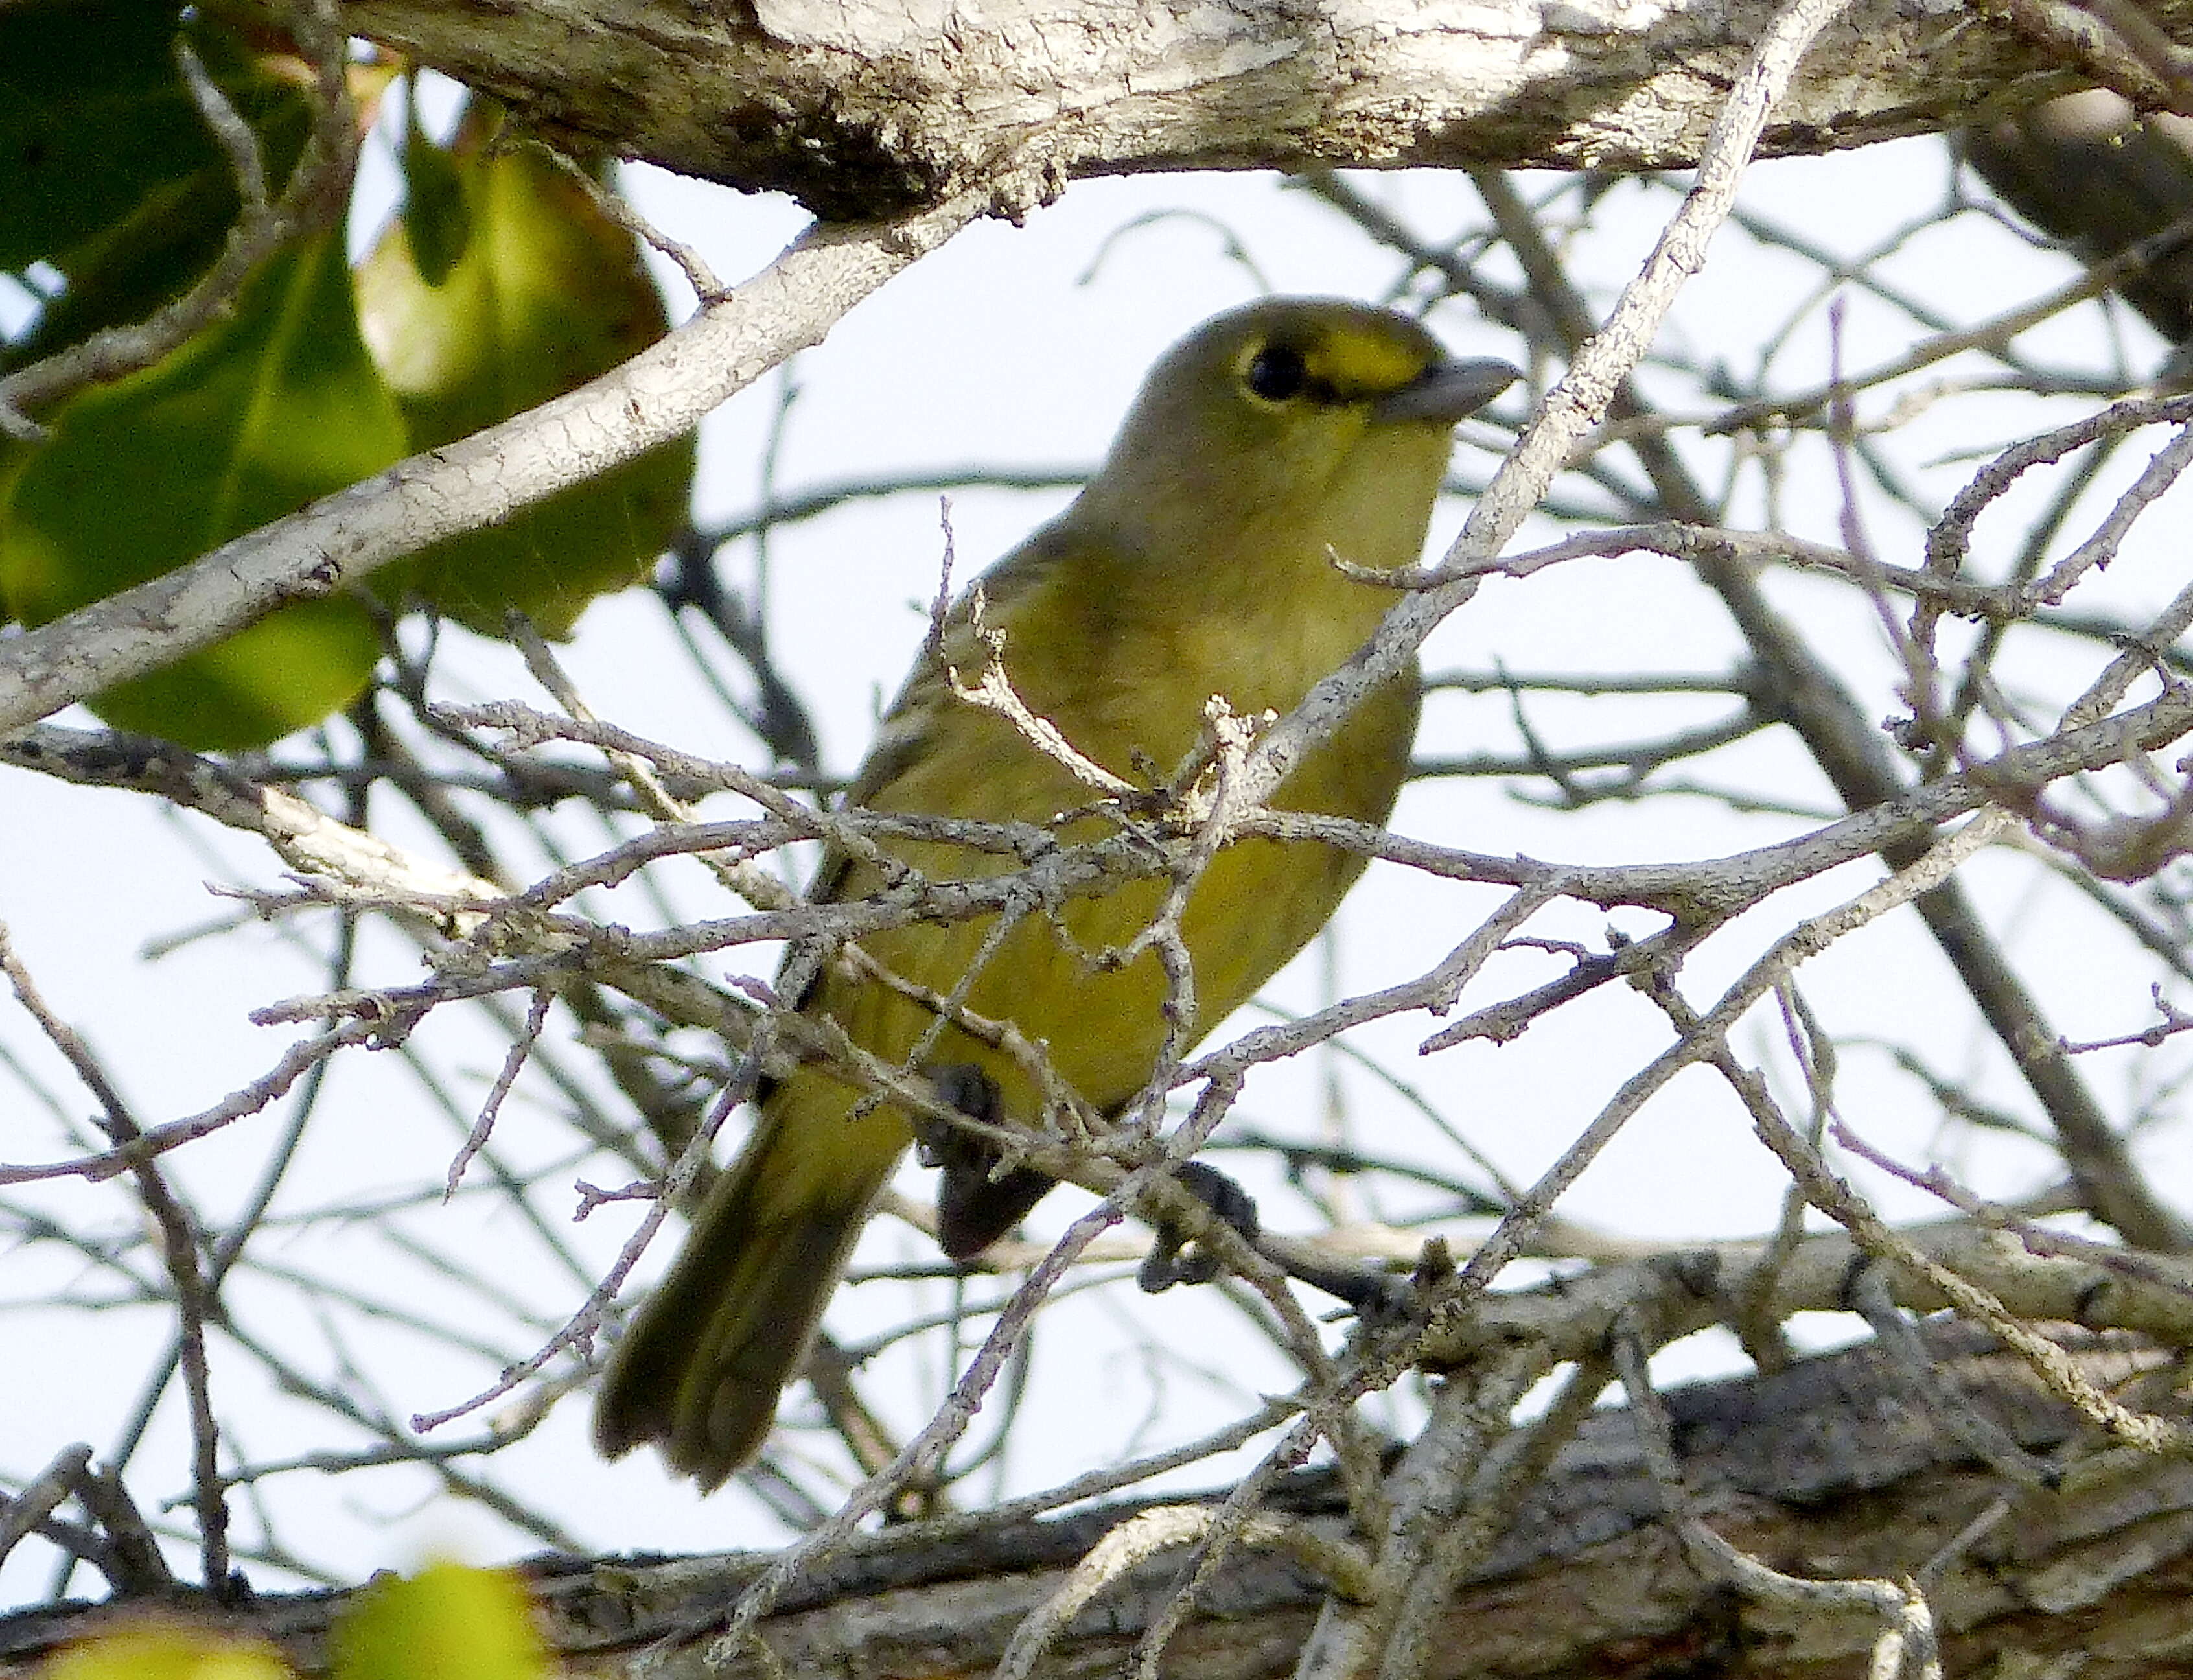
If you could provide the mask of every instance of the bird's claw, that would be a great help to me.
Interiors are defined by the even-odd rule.
[[[1145,1293],[1160,1293],[1177,1284],[1207,1283],[1217,1276],[1221,1264],[1215,1252],[1171,1222],[1160,1222],[1155,1228],[1154,1246],[1137,1271],[1137,1282]],[[1259,1235],[1258,1213],[1253,1198],[1231,1178],[1203,1162],[1188,1160],[1172,1168],[1175,1179],[1215,1216],[1253,1244]]]

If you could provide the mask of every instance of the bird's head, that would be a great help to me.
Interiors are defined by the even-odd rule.
[[[1439,341],[1416,319],[1393,311],[1338,299],[1275,298],[1253,303],[1211,319],[1167,353],[1149,374],[1098,477],[1085,493],[1085,513],[1101,519],[1154,556],[1209,554],[1203,533],[1232,532],[1263,548],[1275,539],[1321,557],[1327,544],[1354,563],[1388,569],[1415,561],[1451,450],[1451,429],[1520,377],[1516,370],[1497,360],[1449,360]]]

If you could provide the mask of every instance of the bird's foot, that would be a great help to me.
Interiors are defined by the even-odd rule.
[[[923,1165],[941,1171],[936,1201],[938,1242],[948,1258],[966,1260],[1009,1232],[1056,1182],[1048,1175],[1027,1167],[998,1172],[1005,1153],[998,1144],[972,1131],[939,1119],[917,1117],[913,1127],[918,1156]],[[989,1125],[1009,1125],[998,1083],[984,1070],[971,1064],[952,1064],[929,1069],[929,1078],[941,1101],[971,1119]]]
[[[1147,1293],[1159,1293],[1177,1284],[1208,1283],[1221,1270],[1217,1254],[1181,1227],[1165,1221],[1155,1226],[1154,1247],[1137,1274],[1139,1285]],[[1204,1162],[1191,1160],[1179,1163],[1171,1169],[1177,1181],[1217,1218],[1253,1244],[1260,1234],[1258,1214],[1254,1199],[1231,1178]]]

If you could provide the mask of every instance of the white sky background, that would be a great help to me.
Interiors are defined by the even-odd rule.
[[[1197,321],[1265,290],[1382,296],[1400,271],[1324,207],[1267,177],[1171,176],[1080,184],[1020,228],[982,223],[886,287],[800,361],[776,472],[782,492],[848,476],[978,463],[1092,465],[1148,363]],[[52,1003],[107,1054],[148,1124],[198,1110],[268,1066],[287,1038],[245,1021],[248,1008],[322,983],[317,960],[262,927],[140,960],[143,943],[230,913],[202,884],[215,877],[278,886],[278,864],[258,846],[135,800],[0,770],[0,915]],[[1063,1305],[1039,1339],[1032,1409],[1007,1474],[1017,1491],[1217,1425],[1291,1378],[1208,1293],[1142,1299],[1127,1284]],[[934,496],[853,503],[772,539],[770,622],[777,656],[816,714],[830,766],[849,771],[920,639],[942,548]],[[1430,645],[1428,668],[1725,670],[1738,645],[1720,610],[1669,562],[1639,556],[1492,582]],[[1353,1041],[1412,1081],[1511,1175],[1531,1178],[1667,1035],[1657,1011],[1620,988],[1534,1027],[1523,1041],[1417,1059],[1412,1047],[1436,1023],[1389,1021]],[[1669,1239],[1753,1234],[1773,1222],[1784,1180],[1718,1087],[1692,1075],[1650,1106],[1562,1205],[1566,1217]],[[737,1487],[701,1501],[642,1454],[604,1466],[587,1444],[591,1395],[575,1396],[488,1470],[522,1488],[588,1547],[678,1551],[776,1543],[782,1530]],[[1705,857],[1788,835],[1801,825],[1693,800],[1552,813],[1473,781],[1411,788],[1394,826],[1436,841],[1562,860]],[[104,1448],[168,1333],[157,1307],[72,1314],[10,1307],[0,1322],[37,1378],[0,1381],[0,1475],[27,1476],[71,1440]],[[287,1540],[351,1580],[445,1548],[480,1562],[536,1549],[478,1507],[437,1496],[421,1471],[329,1476],[302,1470],[260,1485]],[[293,1212],[439,1181],[459,1134],[393,1056],[349,1056],[278,1207]],[[1808,995],[1835,1033],[1890,1035],[1936,1016],[1935,1065],[2031,1112],[1967,1011],[1940,1009],[1947,969],[1906,912],[1835,949],[1804,973]],[[2070,915],[2070,896],[2014,858],[1989,859],[1968,874],[2060,1029],[2075,1038],[2137,1029],[2150,1019],[2145,971]],[[595,606],[564,657],[601,716],[701,754],[744,757],[753,745],[695,684],[654,600],[637,593]],[[1927,140],[1755,169],[1746,203],[1853,253],[1939,204],[1949,175],[1941,145]],[[1339,973],[1349,990],[1418,972],[1495,901],[1376,869],[1342,913]],[[1663,344],[1721,347],[1744,370],[1816,276],[1728,231],[1680,304]],[[2069,269],[1969,216],[1892,258],[1887,272],[1970,318],[2032,298]],[[638,171],[641,207],[731,278],[761,267],[802,223],[795,209]],[[262,1235],[261,1259],[340,1270],[434,1317],[474,1322],[451,1281],[404,1264],[373,1230]],[[512,1218],[463,1202],[407,1214],[407,1228],[475,1244],[478,1267],[552,1320],[578,1305],[584,1284],[542,1260]],[[399,1333],[344,1322],[345,1345],[394,1413],[454,1404],[493,1373]],[[703,520],[751,509],[781,385],[774,377],[730,404],[703,431]],[[322,1415],[257,1396],[264,1379],[216,1343],[216,1402],[237,1425],[227,1450],[256,1462],[341,1443]],[[1918,1162],[1934,1144],[1932,1104],[1880,1059],[1851,1052],[1842,1065],[1842,1113],[1875,1142]],[[1799,915],[1857,892],[1878,870],[1850,868],[1716,938],[1684,972],[1689,996],[1705,1001]],[[1637,267],[1675,199],[1631,183],[1618,186],[1586,243],[1599,311]],[[216,1214],[240,1198],[286,1111],[275,1109],[170,1159]],[[976,492],[953,502],[962,582],[1064,502],[1066,496]],[[1770,592],[1807,624],[1833,623],[1885,715],[1891,674],[1878,631],[1841,589],[1778,576]],[[1651,737],[1680,714],[1673,704],[1548,702],[1532,714],[1556,742]],[[1448,754],[1515,742],[1505,698],[1434,700],[1422,749]],[[1451,1161],[1450,1149],[1365,1078],[1343,1083],[1366,1145]],[[1358,176],[1433,235],[1482,219],[1466,181]],[[2094,404],[2007,405],[1984,437],[1958,404],[1906,461],[2003,443]],[[2156,600],[2175,588],[2167,507],[2150,517],[2103,588],[2115,599]],[[1982,1191],[2014,1195],[2048,1173],[2044,1151],[1959,1135],[1950,1160]],[[1321,1063],[1254,1081],[1239,1115],[1314,1136]],[[0,1159],[37,1161],[71,1151],[59,1127],[0,1067]],[[329,1369],[328,1332],[271,1286],[239,1293],[239,1312],[318,1370]],[[470,1074],[460,1100],[477,1103],[503,1046],[454,1014],[421,1029],[417,1047]],[[186,1490],[181,1407],[171,1394],[131,1477],[148,1506]],[[9,1253],[0,1302],[107,1286],[54,1247]],[[942,1373],[896,1354],[867,1373],[866,1392],[907,1429],[939,1397]],[[529,1073],[499,1123],[498,1144],[533,1161],[570,1134],[538,1123],[554,1094]],[[441,666],[480,696],[541,699],[507,651],[473,643]],[[73,1220],[126,1224],[134,1204],[115,1186],[62,1185],[7,1194]],[[1862,369],[1905,347],[1910,330],[1853,298],[1843,358]],[[1520,356],[1509,335],[1451,306],[1433,322],[1457,354]],[[867,1287],[841,1293],[830,1322],[848,1338],[901,1316],[904,1299]],[[2102,365],[2098,311],[2029,339],[2068,364]],[[1785,387],[1826,371],[1829,330],[1816,308],[1783,352]],[[588,1265],[604,1265],[638,1213],[626,1206],[566,1233]],[[53,1557],[33,1545],[0,1568],[0,1604],[46,1592]],[[18,1011],[0,1003],[0,1046],[71,1088]],[[1832,542],[1835,512],[1813,481],[1791,490],[1791,526]],[[416,955],[376,936],[359,967],[364,981],[414,978]],[[1699,770],[1727,784],[1788,744],[1749,742]],[[1496,965],[1464,1006],[1553,968],[1521,955]],[[932,1259],[912,1233],[880,1220],[863,1257]],[[1707,1338],[1663,1357],[1663,1369],[1729,1368],[1734,1356]],[[2101,1056],[2084,1066],[2106,1104],[2121,1112],[2128,1061]],[[1531,931],[1595,941],[1606,918],[1568,906]],[[1270,1224],[1300,1229],[1303,1207],[1251,1173]],[[1316,952],[1273,988],[1296,1005],[1320,997]],[[1773,1022],[1759,1016],[1738,1044],[1787,1073]],[[2163,1184],[2183,1183],[2184,1143],[2165,1133],[2148,1155]],[[1887,559],[1913,559],[1913,529],[1885,515],[1873,533]],[[1173,1345],[1153,1385],[1135,1340],[1143,1329]],[[1056,1232],[1085,1201],[1061,1190],[1032,1223]],[[693,875],[684,886],[688,915],[725,914]],[[561,1174],[619,1184],[626,1175],[598,1157]],[[1949,461],[1926,479],[1944,498],[1972,469]],[[388,800],[389,837],[432,848]],[[1892,1215],[1930,1211],[1892,1186],[1878,1201]],[[1452,537],[1463,510],[1450,503],[1434,519],[1434,546]],[[1829,802],[1816,776],[1783,783],[1792,797]],[[2015,519],[1995,515],[1981,541],[2014,542]],[[607,900],[605,913],[649,920],[644,903]],[[482,1322],[507,1356],[530,1346]],[[604,843],[575,821],[570,844]]]

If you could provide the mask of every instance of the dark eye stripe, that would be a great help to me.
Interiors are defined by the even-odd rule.
[[[1287,344],[1269,344],[1257,353],[1244,373],[1244,383],[1253,394],[1268,402],[1281,403],[1301,398],[1320,404],[1335,404],[1346,400],[1332,381],[1311,374],[1303,352]]]

